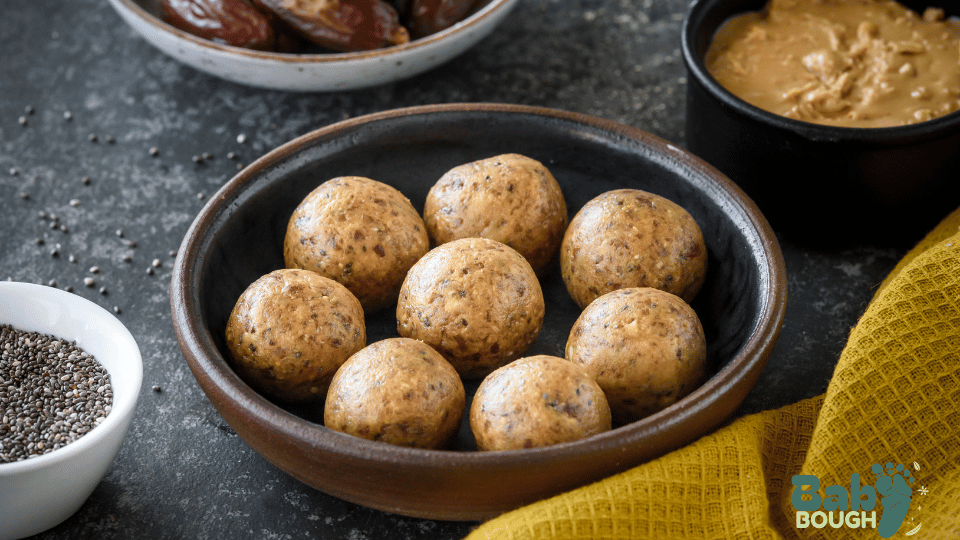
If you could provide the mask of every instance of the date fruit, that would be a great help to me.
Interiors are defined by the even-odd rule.
[[[474,5],[475,0],[412,0],[412,5],[407,26],[414,39],[430,35],[441,31],[464,19]]]
[[[276,34],[267,15],[261,12],[246,0],[160,0],[161,18],[176,28],[205,39],[233,46],[269,51],[275,49],[277,40]]]
[[[397,11],[384,0],[255,0],[258,6],[269,10],[308,40],[317,45],[339,51],[358,51],[375,49],[408,42],[410,38],[407,29],[400,24]]]

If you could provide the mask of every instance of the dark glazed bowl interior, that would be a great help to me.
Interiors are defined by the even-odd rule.
[[[747,196],[716,170],[686,152],[634,128],[588,116],[525,106],[462,104],[394,110],[341,122],[291,141],[258,160],[228,182],[200,213],[185,237],[171,283],[173,321],[183,353],[198,382],[226,421],[249,445],[282,470],[320,490],[355,503],[409,516],[454,520],[483,519],[610,475],[674,449],[714,429],[734,412],[755,383],[777,339],[786,304],[786,278],[779,246],[765,219]],[[354,438],[323,427],[320,407],[292,407],[263,398],[240,380],[228,364],[223,335],[228,314],[242,291],[261,275],[283,266],[282,243],[288,216],[307,193],[323,181],[341,175],[366,176],[395,186],[421,211],[428,190],[444,172],[457,165],[508,152],[521,153],[545,163],[560,183],[572,215],[589,199],[607,190],[628,187],[659,193],[685,207],[701,225],[707,241],[710,265],[706,284],[693,304],[706,329],[712,378],[688,397],[651,417],[578,442],[521,451],[477,452],[465,420],[455,449],[439,451],[411,449]],[[528,354],[563,355],[567,335],[580,311],[567,294],[557,267],[542,282],[546,303],[544,329]],[[392,308],[367,316],[368,343],[398,335]],[[471,395],[479,381],[466,381]]]
[[[703,60],[717,29],[732,16],[762,9],[767,0],[694,0],[681,30],[681,48],[688,73],[686,127],[687,146],[691,152],[719,169],[746,191],[777,230],[806,241],[827,244],[880,240],[902,242],[915,241],[960,202],[960,111],[920,124],[887,128],[846,128],[819,125],[785,118],[750,105],[720,86],[707,71]],[[900,3],[920,12],[926,7],[941,7],[950,15],[960,15],[955,0],[905,0]]]

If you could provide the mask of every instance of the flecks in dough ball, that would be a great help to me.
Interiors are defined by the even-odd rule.
[[[443,448],[449,446],[458,432],[465,405],[465,390],[455,369],[437,352],[422,342],[406,338],[391,338],[373,343],[350,357],[337,372],[330,386],[325,405],[324,422],[328,428],[362,438],[398,445],[422,448]]]
[[[429,250],[429,239],[423,220],[408,199],[395,188],[371,179],[360,177],[338,177],[321,184],[301,202],[290,217],[284,242],[284,258],[286,267],[311,270],[344,284],[360,301],[366,312],[371,313],[395,302],[401,284],[409,268]]]
[[[472,237],[483,237],[499,241],[513,248],[526,258],[538,275],[543,275],[554,260],[568,222],[567,207],[559,185],[551,173],[542,163],[519,154],[506,154],[458,166],[445,173],[429,192],[424,205],[424,221],[435,246],[454,240]]]
[[[652,288],[627,288],[608,293],[588,305],[573,326],[566,345],[565,355],[568,360],[585,368],[604,390],[616,422],[626,424],[660,411],[690,393],[704,381],[706,365],[706,341],[700,321],[695,311],[680,298],[672,294]]]
[[[396,313],[398,333],[402,336],[422,340],[442,354],[457,370],[463,378],[478,378],[519,357],[533,344],[542,326],[545,306],[540,285],[530,264],[515,250],[497,241],[478,237],[453,241],[434,248],[411,268],[400,291]]]
[[[589,374],[580,366],[558,357],[539,355],[519,359],[493,372],[484,379],[478,389],[471,405],[469,420],[479,450],[508,450],[539,447],[578,440],[611,429],[611,413],[603,391]]]
[[[670,292],[690,303],[703,285],[707,269],[707,251],[702,232],[695,220],[684,208],[661,196],[635,189],[622,189],[603,193],[583,206],[571,221],[562,241],[560,255],[561,273],[569,294],[581,308],[606,293],[626,287],[651,287]]]
[[[265,395],[284,401],[295,402],[322,401],[333,376],[342,363],[366,345],[366,331],[363,310],[358,300],[343,285],[313,272],[296,269],[283,269],[271,272],[251,284],[239,298],[228,319],[225,335],[233,366],[240,377],[252,387]]]

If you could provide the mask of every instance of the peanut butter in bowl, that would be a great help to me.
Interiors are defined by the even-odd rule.
[[[764,110],[789,118],[818,124],[860,128],[892,127],[922,122],[960,110],[960,21],[946,17],[942,9],[928,8],[921,15],[892,0],[771,0],[762,11],[743,14],[733,18],[717,31],[705,58],[706,68],[720,84],[736,96]]]

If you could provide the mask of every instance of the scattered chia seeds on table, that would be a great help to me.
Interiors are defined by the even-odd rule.
[[[108,372],[96,359],[71,342],[64,341],[55,336],[20,330],[8,325],[0,325],[0,426],[0,463],[19,461],[51,452],[77,440],[104,420],[112,409],[113,394]]]

